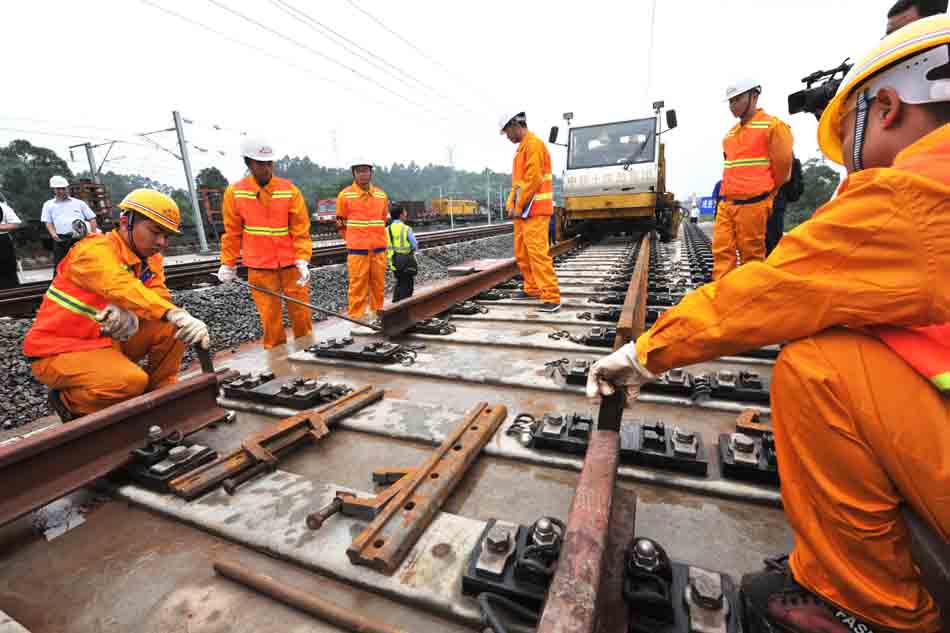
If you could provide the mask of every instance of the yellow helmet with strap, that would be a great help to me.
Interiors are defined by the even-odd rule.
[[[842,123],[844,117],[857,107],[866,111],[866,104],[884,87],[893,87],[905,103],[916,104],[950,101],[950,16],[942,14],[918,20],[888,35],[872,50],[857,62],[843,79],[836,94],[823,112],[818,129],[818,142],[823,153],[834,162],[844,164],[842,145]],[[855,142],[856,167],[860,168],[860,152],[863,141],[859,138]],[[863,137],[863,128],[855,134]],[[863,127],[859,116],[859,129]]]
[[[176,234],[180,234],[181,215],[179,207],[172,198],[156,190],[143,188],[131,191],[119,204],[119,208],[141,215],[157,223],[164,228]]]

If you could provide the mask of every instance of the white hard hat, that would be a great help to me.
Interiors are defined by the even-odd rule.
[[[726,102],[751,90],[757,89],[761,92],[761,83],[754,79],[749,78],[745,78],[730,83],[726,90],[726,96],[724,100]]]
[[[358,156],[352,160],[350,166],[351,170],[359,166],[367,166],[373,169],[373,162],[364,156]]]
[[[242,156],[258,161],[265,162],[271,162],[275,160],[275,153],[270,142],[262,137],[247,136],[242,140],[240,150]]]
[[[522,110],[510,109],[505,111],[500,115],[498,125],[499,131],[503,133],[505,128],[514,120],[521,123],[526,122],[525,112]]]
[[[68,188],[69,184],[66,178],[60,175],[55,175],[50,178],[49,183],[50,188]]]

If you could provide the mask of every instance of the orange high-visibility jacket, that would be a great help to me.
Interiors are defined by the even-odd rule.
[[[144,265],[115,230],[105,235],[91,235],[75,245],[60,264],[45,296],[32,326],[24,340],[24,355],[33,358],[47,357],[67,352],[85,351],[112,346],[112,339],[101,335],[95,314],[111,303],[129,311],[146,320],[158,320],[175,307],[170,301],[171,295],[166,286],[162,257],[159,253],[148,258]]]
[[[950,324],[950,285],[945,283],[945,272],[950,269],[950,213],[946,213],[950,190],[950,125],[942,126],[903,150],[891,168],[866,169],[848,176],[835,197],[815,213],[813,218],[790,231],[766,262],[751,262],[685,296],[678,305],[665,313],[636,342],[639,361],[655,373],[767,345],[804,338],[836,326],[863,328],[875,326],[915,327]]]
[[[370,251],[383,252],[387,250],[386,222],[389,207],[387,193],[371,184],[368,191],[363,190],[355,182],[338,193],[336,214],[338,222],[344,223],[345,227],[344,237],[349,251],[364,254]]]
[[[507,201],[506,208],[516,210],[515,218],[521,218],[526,205],[530,202],[531,206],[529,217],[542,216],[551,216],[553,212],[553,176],[549,151],[541,139],[529,131],[518,147],[513,161],[512,178],[512,189]]]
[[[793,139],[789,127],[779,119],[766,114],[759,108],[747,124],[738,123],[728,132],[723,141],[724,164],[721,195],[733,199],[747,199],[776,190],[789,179],[792,162]]]
[[[222,213],[225,232],[221,240],[221,263],[228,266],[235,266],[239,255],[246,266],[259,269],[277,269],[292,266],[296,260],[310,261],[312,254],[312,242],[310,238],[310,219],[303,196],[291,181],[275,176],[262,188],[253,176],[249,175],[240,181],[229,185],[223,196]]]

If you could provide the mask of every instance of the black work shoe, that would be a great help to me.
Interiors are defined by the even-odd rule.
[[[553,313],[559,311],[561,307],[560,303],[545,302],[541,306],[537,308],[537,311],[542,312]]]
[[[777,558],[765,560],[766,570],[743,575],[740,586],[740,594],[744,615],[744,630],[749,633],[884,633],[880,627],[873,626],[815,595],[795,581],[788,566],[788,555]]]
[[[48,403],[50,407],[60,418],[63,423],[68,422],[80,417],[70,411],[62,400],[61,395],[59,390],[51,389],[48,393]]]

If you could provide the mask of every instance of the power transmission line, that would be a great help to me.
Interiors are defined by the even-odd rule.
[[[311,29],[325,32],[345,44],[338,44],[352,54],[382,70],[386,67],[393,70],[424,88],[433,94],[470,112],[475,113],[464,104],[440,92],[435,88],[408,72],[386,60],[335,30],[319,21],[303,11],[284,0],[270,0],[273,4],[295,19],[304,24],[308,22]],[[354,48],[366,54],[361,54],[353,51]],[[372,59],[366,58],[368,54]]]
[[[390,94],[436,117],[443,119],[438,113],[390,88],[369,76],[323,52],[319,51],[280,32],[216,0],[208,0],[208,2],[227,12],[232,14],[260,28],[317,56],[343,68],[360,78],[373,84]]]

